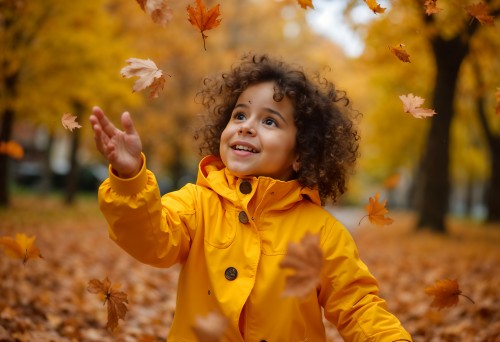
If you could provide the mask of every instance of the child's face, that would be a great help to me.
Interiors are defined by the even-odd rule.
[[[266,82],[250,86],[242,93],[238,99],[229,121],[221,136],[220,147],[220,153],[222,160],[228,169],[238,177],[265,176],[281,180],[291,180],[294,170],[297,171],[299,165],[295,145],[297,129],[293,117],[294,108],[290,99],[285,96],[279,103],[273,99],[274,91],[274,82]]]

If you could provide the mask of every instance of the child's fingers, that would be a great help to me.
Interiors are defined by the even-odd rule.
[[[137,135],[132,119],[129,112],[124,112],[122,115],[121,120],[125,133],[135,135]]]
[[[109,136],[110,137],[117,133],[118,130],[107,117],[102,110],[102,109],[97,106],[93,106],[93,112],[94,116],[97,120],[99,125],[101,126],[102,132]]]

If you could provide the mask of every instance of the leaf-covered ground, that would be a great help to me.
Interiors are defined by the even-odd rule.
[[[44,258],[28,261],[24,266],[22,260],[10,259],[0,252],[0,341],[164,341],[175,309],[176,281],[179,269],[156,269],[136,262],[108,239],[104,220],[98,210],[94,199],[80,199],[75,207],[63,207],[58,199],[24,197],[14,200],[12,208],[0,212],[0,236],[13,236],[18,232],[36,236],[35,242]],[[388,302],[389,309],[396,314],[417,341],[500,341],[500,335],[500,248],[500,227],[482,227],[472,223],[452,221],[450,236],[440,236],[425,232],[415,233],[412,228],[413,216],[407,213],[391,213],[395,221],[392,225],[382,228],[370,225],[366,219],[360,227],[355,227],[360,217],[351,217],[353,233],[362,257],[380,282],[381,294]],[[100,297],[87,291],[88,280],[109,278],[112,283],[121,283],[121,290],[127,293],[129,302],[127,316],[113,333],[106,330],[107,312]],[[475,305],[462,296],[456,306],[440,310],[431,307],[432,298],[425,294],[424,289],[441,279],[457,279],[462,291],[474,300]],[[333,327],[327,323],[328,334],[331,341],[342,341]],[[354,211],[351,216],[363,213]]]

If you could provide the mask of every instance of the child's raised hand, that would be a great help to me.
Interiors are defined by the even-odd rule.
[[[124,131],[117,128],[111,123],[102,110],[97,106],[93,108],[93,113],[90,117],[90,121],[94,132],[94,137],[97,149],[108,161],[111,165],[113,169],[117,172],[119,177],[128,178],[135,176],[140,170],[142,161],[141,160],[142,144],[139,136],[136,131],[129,113],[125,111],[121,117],[121,121]]]

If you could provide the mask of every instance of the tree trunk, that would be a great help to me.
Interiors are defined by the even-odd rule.
[[[436,64],[436,77],[433,98],[433,107],[437,113],[432,119],[426,147],[423,158],[419,188],[420,193],[417,204],[418,216],[417,229],[425,228],[437,232],[446,233],[445,218],[448,211],[450,187],[449,168],[450,128],[454,112],[453,106],[457,81],[460,67],[468,51],[468,42],[459,37],[449,40],[443,40],[440,36],[431,40]]]
[[[487,219],[486,219],[488,223],[500,223],[500,138],[495,138],[494,143],[490,146],[491,154],[491,172],[490,183],[488,188],[487,204],[488,212]]]

